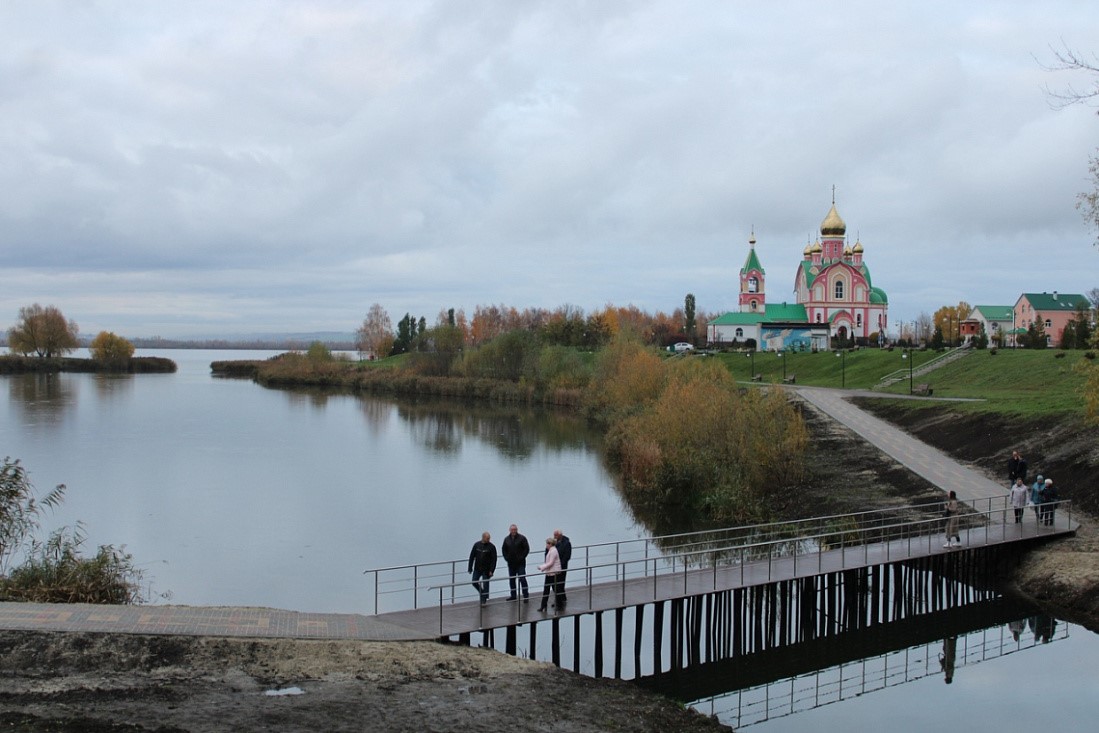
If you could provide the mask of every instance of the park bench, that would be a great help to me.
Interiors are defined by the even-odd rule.
[[[783,383],[788,384],[792,384],[796,383],[796,375],[792,374],[783,378]]]
[[[762,373],[758,373],[751,377],[751,381],[756,382],[761,382],[763,377]]]
[[[913,394],[931,396],[933,392],[933,389],[931,385],[927,383],[917,384],[913,389]]]

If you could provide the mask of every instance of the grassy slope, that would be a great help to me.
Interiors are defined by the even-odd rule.
[[[999,350],[995,355],[978,350],[965,357],[914,379],[915,384],[930,383],[936,397],[964,397],[984,400],[976,403],[954,403],[956,410],[1032,416],[1054,414],[1083,415],[1080,394],[1083,378],[1073,367],[1085,358],[1082,351],[1065,352],[1064,358],[1056,358],[1057,350]],[[868,389],[877,385],[882,377],[908,365],[899,350],[889,351],[864,349],[846,354],[846,387],[850,389]],[[798,385],[841,387],[843,360],[830,352],[816,353],[789,353],[786,358],[786,374],[796,374]],[[782,382],[783,359],[770,353],[757,353],[754,360],[756,373],[763,374],[763,382]],[[740,354],[721,354],[714,357],[722,360],[738,380],[749,380],[751,373],[751,360]],[[888,393],[907,394],[909,385],[907,378],[884,390]],[[937,356],[934,351],[915,352],[915,368]]]

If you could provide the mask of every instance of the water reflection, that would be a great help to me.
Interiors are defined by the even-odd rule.
[[[643,679],[638,682],[676,698],[738,729],[804,712],[936,676],[949,685],[969,667],[1070,637],[1068,626],[1022,603],[1003,597],[959,608],[949,609],[904,622],[898,633],[882,633],[881,629],[867,629],[823,645],[822,640],[762,651],[735,659]]]
[[[65,413],[77,403],[77,382],[56,373],[29,373],[5,376],[9,389],[9,400],[21,414],[21,419],[25,427],[33,427],[45,425],[52,426],[60,425],[65,417]]]
[[[97,396],[105,400],[111,400],[131,395],[134,387],[134,375],[123,373],[98,373],[93,375],[93,382]]]

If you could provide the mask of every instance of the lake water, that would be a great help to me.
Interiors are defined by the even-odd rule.
[[[180,365],[177,374],[113,376],[82,374],[4,376],[7,399],[0,402],[0,453],[21,459],[40,493],[61,482],[69,487],[66,500],[49,525],[84,523],[91,546],[102,543],[124,544],[146,572],[155,593],[170,593],[174,603],[267,606],[307,611],[360,612],[371,608],[363,569],[463,557],[485,529],[500,543],[512,521],[537,544],[559,526],[580,545],[596,538],[631,539],[645,535],[621,500],[598,457],[598,437],[572,416],[537,411],[448,404],[423,405],[342,394],[267,390],[247,380],[211,378],[208,364],[217,359],[264,358],[268,353],[176,350],[161,352],[146,350],[138,354],[168,356]]]
[[[512,521],[536,544],[557,526],[580,544],[645,536],[647,532],[621,500],[599,458],[599,437],[570,416],[531,410],[440,403],[420,404],[321,392],[267,390],[248,381],[211,378],[208,365],[213,360],[266,357],[267,352],[145,351],[140,354],[168,356],[180,366],[177,374],[112,377],[81,374],[0,376],[0,454],[20,458],[41,493],[59,482],[69,485],[66,502],[48,521],[49,527],[83,521],[90,543],[124,544],[147,574],[154,593],[170,593],[172,603],[208,605],[260,605],[310,611],[367,612],[372,596],[361,573],[366,568],[464,557],[484,529],[500,541]],[[1027,629],[1016,643],[1002,623],[958,637],[958,662],[952,684],[946,686],[938,660],[943,642],[913,647],[695,703],[729,723],[768,733],[812,730],[841,732],[883,726],[896,733],[958,728],[968,731],[1092,730],[1099,710],[1099,635],[1061,622],[1051,643],[1038,643]]]

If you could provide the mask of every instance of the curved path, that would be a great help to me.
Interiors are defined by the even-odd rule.
[[[166,634],[268,638],[391,640],[409,638],[407,629],[367,615],[310,613],[261,608],[167,606],[112,606],[73,604],[0,603],[0,630],[26,630]],[[863,391],[797,387],[793,391],[803,399],[846,426],[909,468],[944,490],[954,489],[962,501],[1003,497],[1007,488],[960,464],[948,456],[851,404],[846,398],[854,396],[898,397]]]

